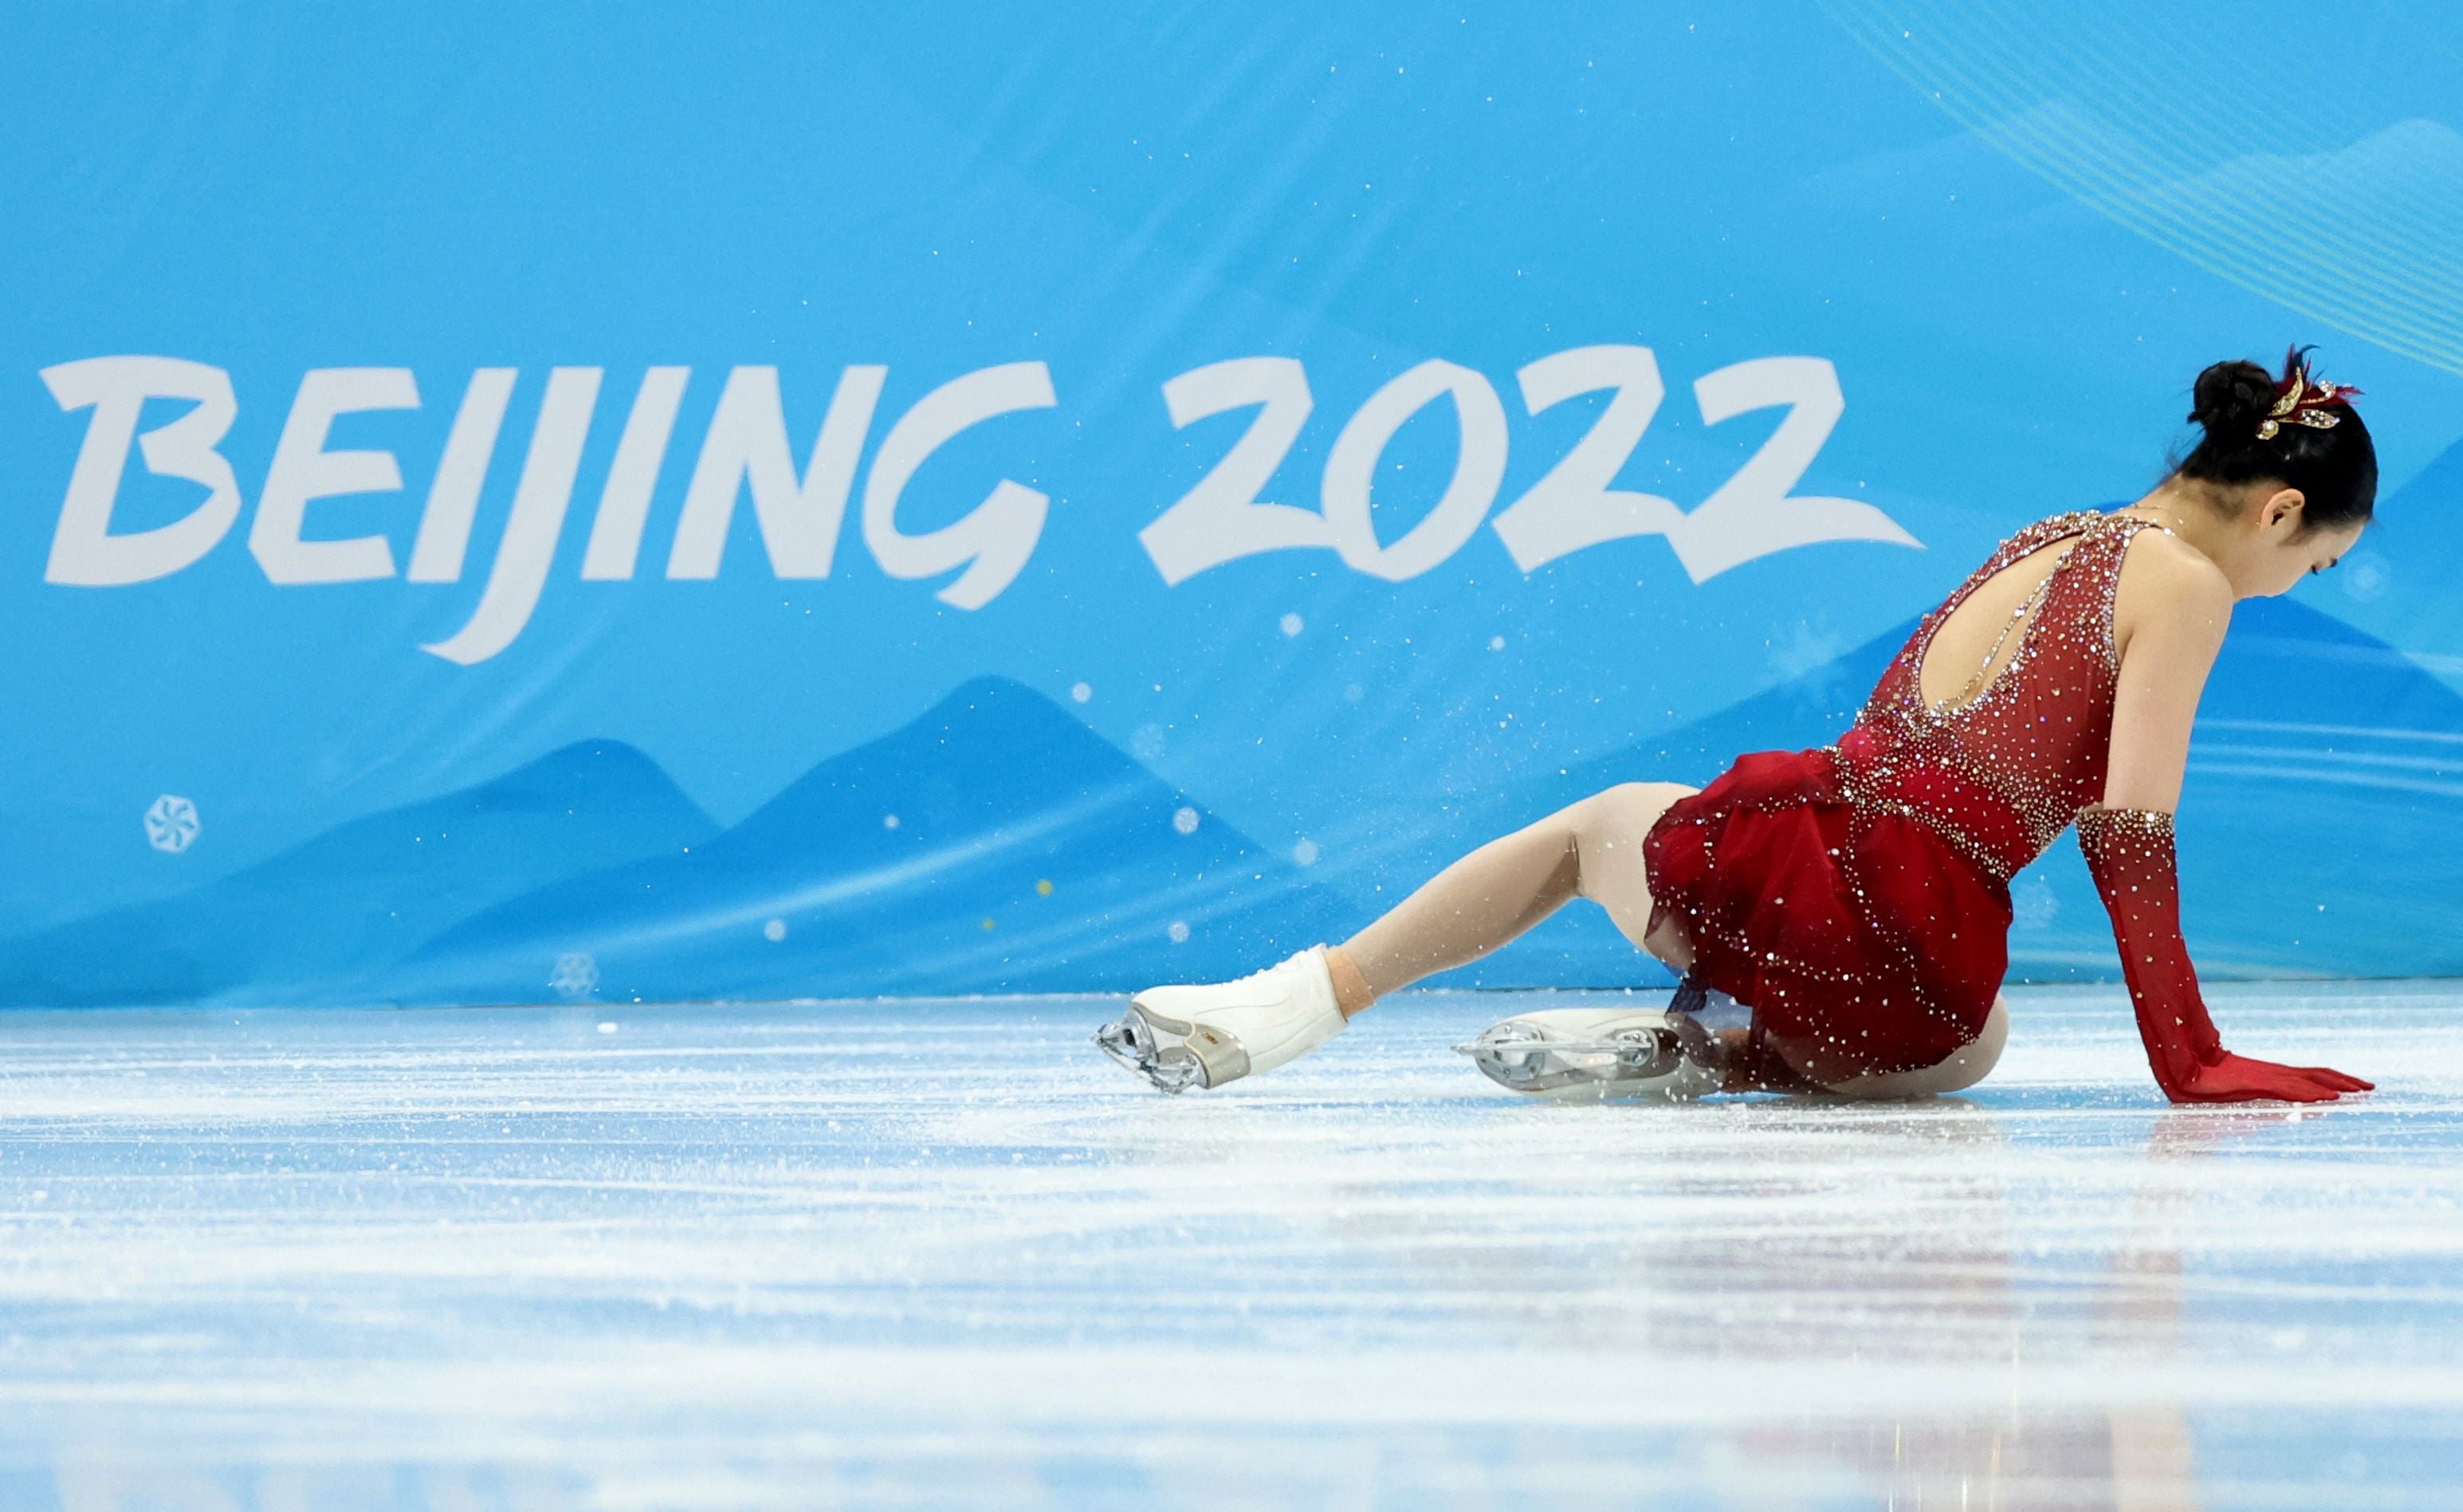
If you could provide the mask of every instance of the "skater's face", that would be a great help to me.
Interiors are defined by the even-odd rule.
[[[2243,502],[2228,559],[2220,559],[2238,598],[2280,596],[2308,576],[2330,569],[2353,547],[2365,528],[2365,521],[2310,530],[2304,518],[2304,498],[2300,491],[2271,484],[2250,488]]]

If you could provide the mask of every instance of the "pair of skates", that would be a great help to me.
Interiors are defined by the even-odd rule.
[[[1344,1027],[1321,944],[1266,969],[1225,983],[1157,987],[1133,996],[1125,1015],[1096,1032],[1095,1042],[1113,1060],[1168,1094],[1211,1087],[1285,1063],[1324,1041]],[[1719,1042],[1688,1009],[1700,996],[1689,984],[1667,1008],[1558,1009],[1530,1012],[1491,1026],[1469,1044],[1458,1045],[1489,1078],[1517,1092],[1557,1100],[1691,1099],[1718,1089],[1722,1077]]]

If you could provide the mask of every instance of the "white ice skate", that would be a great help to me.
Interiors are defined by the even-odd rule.
[[[1272,1069],[1316,1047],[1344,1027],[1321,943],[1269,968],[1220,984],[1157,986],[1133,995],[1127,1014],[1095,1033],[1095,1042],[1115,1061],[1169,1094],[1196,1087],[1218,1087],[1240,1077]]]
[[[1620,1099],[1689,1100],[1718,1090],[1722,1081],[1716,1040],[1689,1015],[1662,1009],[1542,1009],[1493,1024],[1471,1042],[1456,1046],[1493,1081],[1515,1091],[1563,1102]]]

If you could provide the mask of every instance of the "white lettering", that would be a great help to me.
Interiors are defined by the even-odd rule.
[[[149,355],[96,358],[54,365],[40,374],[62,411],[94,408],[63,501],[45,573],[47,582],[83,586],[123,585],[162,578],[194,563],[222,539],[238,515],[241,500],[231,467],[216,449],[236,416],[235,398],[227,371],[196,362]],[[144,433],[141,445],[149,472],[204,485],[208,496],[185,516],[167,525],[114,536],[109,525],[143,404],[150,398],[193,401],[194,408]]]
[[[713,579],[717,574],[737,494],[749,485],[761,536],[775,576],[783,580],[828,578],[853,476],[885,376],[885,366],[849,365],[841,374],[801,482],[797,482],[788,446],[777,372],[774,366],[739,366],[730,371],[697,460],[666,566],[668,579]]]
[[[1140,532],[1138,537],[1168,586],[1208,569],[1248,555],[1286,549],[1335,546],[1334,532],[1323,515],[1315,511],[1258,499],[1303,428],[1314,405],[1302,363],[1291,358],[1256,357],[1218,362],[1177,376],[1162,386],[1174,429],[1235,408],[1258,406],[1256,415],[1232,448],[1199,482]]]
[[[1356,569],[1396,582],[1424,573],[1446,559],[1476,532],[1500,486],[1507,464],[1507,422],[1500,400],[1485,376],[1439,359],[1421,362],[1382,386],[1347,422],[1327,457],[1321,484],[1321,507],[1342,559]],[[1460,424],[1456,465],[1443,496],[1429,514],[1392,544],[1380,546],[1371,518],[1371,483],[1385,447],[1408,419],[1439,397],[1450,394]]]
[[[971,611],[991,602],[1014,579],[1034,551],[1048,511],[1048,494],[1004,478],[973,511],[948,525],[917,537],[901,534],[894,523],[898,500],[916,471],[941,446],[971,426],[1006,413],[1056,406],[1057,400],[1046,363],[1038,361],[998,365],[970,373],[940,385],[916,403],[893,427],[875,456],[867,480],[861,521],[864,539],[883,571],[898,579],[919,579],[969,563],[962,575],[934,594],[944,602]]]
[[[654,492],[691,369],[687,366],[656,366],[647,370],[634,401],[597,509],[581,572],[584,581],[623,581],[632,579]]]
[[[403,484],[393,453],[379,449],[327,451],[324,447],[333,420],[342,414],[419,407],[415,378],[407,368],[364,367],[311,370],[304,376],[277,445],[251,528],[250,548],[270,581],[278,584],[335,582],[387,578],[396,574],[389,539],[381,535],[336,540],[305,540],[301,536],[307,505],[314,499],[361,493],[399,492]]]
[[[420,582],[458,582],[479,500],[518,370],[499,367],[475,369],[457,412],[428,493],[406,575],[408,581]]]
[[[1527,412],[1536,415],[1579,395],[1608,388],[1614,395],[1574,448],[1522,495],[1495,515],[1491,524],[1522,572],[1529,573],[1548,561],[1617,538],[1666,534],[1680,525],[1682,515],[1670,498],[1610,487],[1646,430],[1665,396],[1664,381],[1652,351],[1643,346],[1609,344],[1570,349],[1535,361],[1517,371],[1517,379]]]
[[[1833,363],[1818,357],[1776,357],[1734,363],[1698,379],[1693,387],[1705,424],[1715,425],[1752,410],[1785,405],[1790,411],[1755,455],[1667,536],[1690,579],[1697,583],[1750,559],[1800,546],[1832,541],[1867,540],[1923,549],[1921,543],[1881,510],[1864,502],[1840,497],[1790,495],[1843,412],[1843,399]]]
[[[602,369],[558,367],[552,371],[507,525],[480,603],[464,628],[444,642],[423,646],[423,649],[466,667],[499,654],[518,637],[536,606],[560,537],[602,376]]]

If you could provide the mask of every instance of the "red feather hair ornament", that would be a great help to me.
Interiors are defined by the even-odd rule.
[[[2273,440],[2286,424],[2322,429],[2335,427],[2342,418],[2340,411],[2349,409],[2349,398],[2363,392],[2358,388],[2321,381],[2311,372],[2304,349],[2295,347],[2288,349],[2283,374],[2278,382],[2275,400],[2256,429],[2259,440]]]

